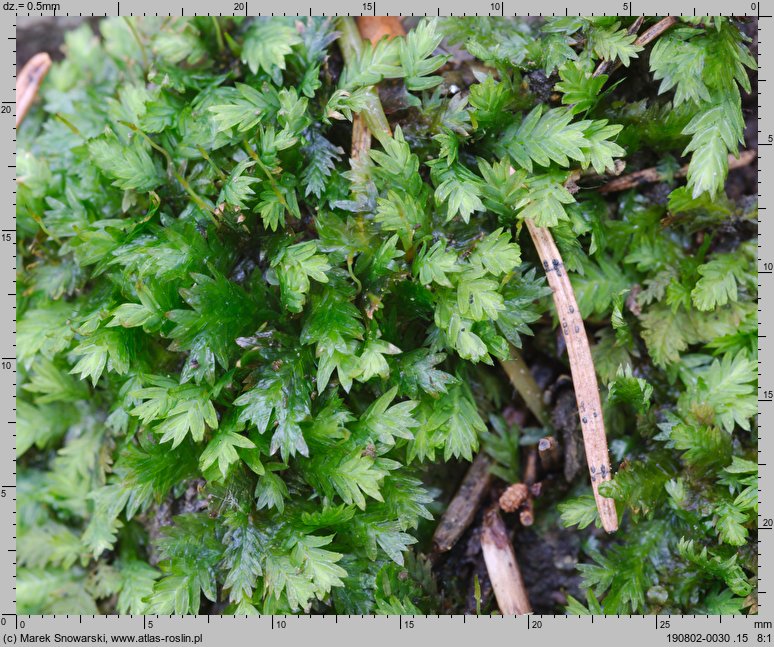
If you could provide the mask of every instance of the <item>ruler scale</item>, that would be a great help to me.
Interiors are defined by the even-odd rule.
[[[0,407],[6,432],[0,436],[0,635],[4,644],[35,642],[173,643],[194,645],[253,644],[266,640],[291,641],[334,641],[349,646],[367,641],[380,645],[427,645],[431,640],[464,644],[480,641],[493,644],[625,642],[632,646],[675,643],[693,644],[704,643],[770,644],[774,635],[774,603],[769,602],[774,566],[769,554],[774,548],[774,500],[768,496],[770,461],[774,462],[774,439],[767,438],[765,427],[774,416],[774,379],[763,369],[774,360],[774,345],[768,334],[774,319],[774,227],[759,215],[759,390],[758,444],[759,452],[759,616],[595,616],[535,615],[516,617],[488,616],[145,616],[24,616],[16,614],[16,466],[15,462],[16,318],[16,238],[15,234],[16,176],[15,89],[16,29],[26,18],[43,16],[224,15],[267,16],[282,15],[521,16],[610,15],[728,15],[758,17],[759,212],[765,216],[770,203],[769,178],[774,177],[774,126],[763,117],[774,113],[774,101],[767,76],[774,61],[774,48],[768,43],[769,31],[774,29],[774,0],[764,2],[707,0],[700,5],[676,1],[656,3],[586,0],[571,5],[553,0],[503,1],[451,0],[443,5],[420,0],[299,2],[288,0],[282,4],[283,12],[272,12],[272,3],[188,0],[166,3],[139,1],[63,0],[59,2],[5,2],[0,59],[5,69],[11,71],[0,84],[0,113],[3,147],[0,186],[10,207],[0,217],[0,240],[7,251],[0,262],[0,307],[7,320],[0,330]]]
[[[2,162],[3,176],[0,182],[0,189],[11,208],[0,216],[1,240],[6,252],[0,265],[0,298],[4,321],[1,329],[5,331],[0,342],[0,352],[3,358],[0,362],[0,405],[4,419],[5,432],[2,436],[2,465],[0,480],[0,514],[5,522],[4,530],[0,535],[0,576],[4,583],[0,588],[0,613],[15,613],[16,522],[16,404],[15,400],[16,386],[16,233],[16,129],[15,125],[16,45],[16,30],[17,18],[15,12],[9,14],[0,33],[5,44],[2,49],[3,63],[13,74],[5,74],[0,88],[0,105],[9,107],[11,111],[0,116],[5,117],[4,128]],[[8,623],[10,618],[2,617],[0,623]]]

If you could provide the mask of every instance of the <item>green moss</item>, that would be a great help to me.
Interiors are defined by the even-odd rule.
[[[620,468],[606,492],[618,501],[623,528],[613,539],[598,542],[588,495],[561,503],[562,517],[588,539],[582,571],[589,612],[738,613],[755,606],[755,522],[757,509],[755,297],[754,209],[724,197],[727,158],[742,142],[741,97],[754,64],[739,26],[731,19],[679,24],[647,49],[634,44],[629,18],[548,19],[543,23],[478,18],[422,21],[408,37],[354,49],[342,71],[335,23],[324,19],[201,18],[104,20],[99,37],[84,27],[67,35],[66,59],[54,65],[19,135],[17,223],[20,265],[18,307],[19,613],[133,613],[262,612],[412,613],[448,611],[427,563],[411,551],[441,508],[429,483],[443,461],[472,458],[482,441],[498,462],[496,475],[518,475],[518,442],[496,416],[485,422],[511,393],[494,360],[508,358],[509,343],[561,363],[553,343],[552,305],[522,221],[551,227],[571,271],[583,314],[599,331],[594,361],[609,393],[605,414]],[[689,155],[687,189],[671,178],[669,206],[636,191],[602,197],[578,171],[603,175],[634,150],[663,166]],[[372,87],[386,78],[401,88],[392,137],[381,132],[369,155],[349,159],[352,113],[375,111]],[[453,94],[438,72],[450,57],[436,53],[443,33],[490,66],[470,87]],[[590,76],[601,58],[620,61],[626,69]],[[555,98],[531,82],[555,71]],[[624,76],[639,73],[620,95],[611,75]],[[675,103],[673,113],[657,100],[656,91]],[[587,609],[571,598],[570,613]]]

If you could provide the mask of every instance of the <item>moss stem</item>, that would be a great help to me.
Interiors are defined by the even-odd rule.
[[[366,125],[372,134],[382,143],[392,137],[392,132],[384,111],[376,88],[372,87],[368,90],[366,104],[361,114]],[[340,34],[338,41],[346,64],[351,65],[362,56],[364,46],[357,25],[352,17],[339,17],[337,24]]]
[[[194,202],[203,212],[207,214],[214,223],[217,222],[214,216],[213,209],[197,194],[184,177],[177,170],[169,153],[161,146],[155,142],[134,124],[124,121],[120,121],[121,124],[126,126],[139,135],[155,150],[162,154],[165,158],[174,176]]]
[[[146,48],[134,24],[133,18],[128,17],[124,17],[124,20],[134,39],[137,43],[140,49],[143,63],[143,69],[147,70],[148,66],[148,57]]]
[[[499,361],[512,385],[536,418],[544,426],[549,426],[549,419],[543,401],[543,395],[523,357],[515,347],[511,345],[510,359]]]

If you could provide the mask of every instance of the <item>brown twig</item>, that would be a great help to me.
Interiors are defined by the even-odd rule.
[[[504,615],[515,615],[530,614],[532,610],[516,558],[515,552],[509,534],[495,506],[486,512],[483,523],[481,537],[481,546],[488,573],[500,611]]]
[[[607,532],[614,532],[618,527],[617,515],[614,501],[599,494],[599,484],[612,478],[599,391],[594,366],[584,325],[571,284],[558,249],[548,228],[536,226],[530,219],[525,219],[527,226],[544,268],[551,288],[557,313],[566,343],[583,435],[592,486],[602,524]]]
[[[520,523],[524,526],[531,526],[534,522],[534,506],[533,499],[540,491],[540,485],[537,481],[537,474],[538,452],[537,448],[533,446],[528,453],[524,470],[524,483],[528,488],[528,495],[519,512]]]
[[[46,53],[38,53],[31,58],[24,66],[21,71],[17,76],[16,89],[16,128],[20,126],[35,99],[39,88],[50,68],[52,63],[50,56]]]
[[[662,181],[668,178],[666,173],[662,173],[656,167],[650,167],[612,180],[600,187],[599,192],[603,194],[622,191],[650,183]],[[732,154],[728,154],[728,167],[729,171],[749,165],[758,158],[758,148],[753,148],[741,152],[738,157]],[[687,176],[689,165],[685,164],[672,175],[676,178],[681,178]]]
[[[511,346],[510,353],[510,359],[499,361],[513,386],[538,421],[544,426],[548,426],[548,418],[543,401],[542,391],[535,381],[529,368],[521,355],[515,347]]]
[[[678,22],[677,16],[667,16],[649,28],[638,37],[635,41],[635,45],[644,46],[648,44],[657,38],[672,26]]]
[[[366,125],[362,114],[358,113],[353,115],[352,126],[352,133],[351,156],[352,160],[358,160],[366,156],[371,147],[372,140],[370,131]]]
[[[527,456],[524,469],[524,474],[523,478],[524,482],[527,486],[533,486],[537,481],[537,471],[538,455],[537,448],[533,446],[528,453]]]
[[[560,461],[560,450],[557,440],[552,436],[548,436],[540,439],[538,445],[538,450],[541,463],[543,470],[550,471],[556,468]]]
[[[645,18],[644,16],[638,16],[632,25],[627,29],[627,33],[630,35],[637,33],[644,22]]]
[[[480,505],[490,486],[492,477],[489,470],[493,462],[482,451],[473,461],[463,479],[458,490],[449,504],[433,534],[433,544],[437,552],[447,552],[453,547],[472,522]]]
[[[643,47],[657,38],[677,22],[677,18],[673,16],[669,16],[664,18],[649,28],[634,41],[635,45]],[[596,77],[607,72],[612,64],[612,68],[611,73],[619,68],[622,65],[619,59],[613,65],[613,61],[601,61],[592,76]],[[640,17],[632,24],[627,33],[632,34],[639,30],[644,18]]]

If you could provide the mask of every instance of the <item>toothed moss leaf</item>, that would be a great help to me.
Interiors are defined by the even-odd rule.
[[[317,245],[313,240],[284,248],[272,261],[272,266],[276,267],[280,283],[283,304],[290,310],[294,312],[301,312],[311,286],[310,279],[323,283],[327,283],[329,279],[326,273],[331,267],[326,260],[325,256],[317,253]]]
[[[291,25],[265,19],[253,21],[247,33],[242,48],[242,61],[246,63],[254,75],[260,70],[272,75],[276,79],[276,72],[284,70],[286,65],[285,59],[292,52],[292,48],[300,43],[301,39],[296,31]]]

